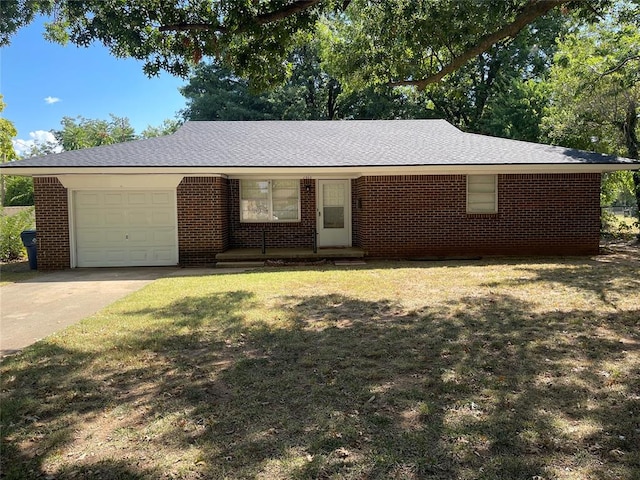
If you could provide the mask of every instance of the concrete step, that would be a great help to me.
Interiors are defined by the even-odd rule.
[[[216,264],[216,268],[254,268],[263,267],[265,263],[264,261],[218,261]]]

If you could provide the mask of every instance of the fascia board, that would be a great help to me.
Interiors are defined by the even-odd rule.
[[[259,175],[280,176],[284,178],[321,177],[328,175],[341,178],[377,175],[435,175],[458,174],[524,174],[547,173],[598,173],[629,170],[640,170],[640,163],[617,163],[615,164],[532,164],[520,165],[512,164],[490,165],[431,165],[409,166],[349,166],[327,167],[162,167],[30,167],[0,168],[0,173],[4,175],[29,176],[90,175],[162,175],[203,176],[222,176],[236,178]]]

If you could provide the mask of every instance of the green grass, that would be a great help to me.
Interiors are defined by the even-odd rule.
[[[6,285],[23,281],[35,277],[40,273],[36,270],[30,270],[27,261],[15,261],[17,262],[4,263],[0,263],[0,286]]]
[[[6,478],[172,478],[499,479],[611,479],[640,477],[640,332],[640,282],[638,257],[612,255],[591,259],[501,260],[437,263],[374,263],[350,270],[336,267],[276,269],[236,274],[162,279],[84,321],[2,362],[2,471]]]

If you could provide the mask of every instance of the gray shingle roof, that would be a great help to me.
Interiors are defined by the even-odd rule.
[[[389,167],[435,165],[546,165],[569,164],[608,164],[629,163],[632,168],[638,165],[627,159],[559,147],[466,133],[459,130],[443,120],[378,120],[374,121],[272,121],[250,122],[186,122],[174,135],[68,152],[14,162],[4,167],[171,167],[286,167]]]

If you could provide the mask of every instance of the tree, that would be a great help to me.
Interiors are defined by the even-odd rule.
[[[268,94],[251,94],[247,81],[237,77],[229,70],[216,62],[211,63],[202,63],[195,68],[194,74],[185,86],[180,88],[180,92],[186,99],[187,108],[181,113],[186,120],[266,120],[275,119],[279,117],[269,100]]]
[[[109,120],[103,120],[89,119],[79,116],[75,118],[69,117],[63,117],[62,122],[62,129],[53,131],[54,135],[65,151],[119,143],[136,139],[135,131],[126,117],[118,117],[111,114]]]
[[[13,137],[17,136],[17,131],[13,123],[6,119],[0,117],[0,162],[5,163],[16,159],[17,157],[12,142]],[[0,205],[5,206],[6,182],[7,180],[4,175],[0,175]],[[0,94],[0,113],[3,111],[6,105],[3,100],[3,95]]]
[[[340,72],[339,81],[357,86],[380,84],[426,86],[439,81],[493,46],[514,36],[533,21],[560,7],[591,17],[610,5],[611,0],[521,0],[499,1],[460,0],[384,1],[356,0],[227,0],[191,0],[187,2],[161,2],[155,0],[4,0],[0,32],[0,46],[8,43],[12,34],[39,14],[53,15],[53,20],[47,27],[47,38],[63,43],[69,41],[82,47],[99,40],[116,56],[136,58],[145,62],[144,69],[150,76],[164,69],[176,75],[187,76],[191,65],[206,56],[216,59],[240,77],[251,79],[254,86],[261,87],[282,83],[291,72],[287,60],[294,49],[309,34],[314,35],[319,21],[323,23],[322,31],[331,44],[333,72]]]
[[[292,74],[285,84],[266,92],[253,92],[247,81],[236,77],[227,69],[216,63],[204,63],[198,66],[187,84],[180,91],[186,98],[187,108],[182,112],[185,120],[301,120],[362,119],[380,119],[433,117],[434,113],[426,108],[423,95],[408,87],[394,88],[387,86],[369,87],[360,91],[342,92],[339,82],[322,70],[320,61],[312,46],[307,45],[297,51]]]
[[[640,38],[639,21],[625,21],[621,16],[614,20],[597,25],[584,26],[566,37],[560,44],[551,73],[549,84],[552,102],[545,116],[544,125],[550,141],[567,146],[586,149],[638,159],[640,147],[640,127],[638,120],[640,113]],[[619,189],[621,185],[632,184],[619,179],[620,175],[633,179],[636,202],[640,206],[640,171],[605,176],[604,190]],[[640,12],[638,10],[636,20],[640,20]]]
[[[539,125],[547,99],[543,82],[547,76],[556,46],[556,39],[566,28],[567,20],[563,15],[555,14],[538,20],[525,28],[512,40],[496,45],[438,83],[427,87],[424,92],[438,115],[464,130],[484,134],[531,141],[538,141],[540,134]]]
[[[593,18],[594,12],[609,6],[609,2],[571,2],[536,0],[503,2],[464,0],[404,1],[374,2],[364,0],[351,3],[358,7],[348,9],[339,21],[332,20],[324,22],[320,31],[324,43],[328,70],[346,85],[355,86],[385,84],[396,86],[409,85],[423,89],[438,82],[457,71],[470,61],[477,59],[493,47],[510,41],[529,25],[560,7],[567,11],[571,9],[585,18]]]
[[[153,126],[149,125],[146,129],[141,132],[141,138],[152,138],[167,135],[174,133],[182,125],[182,121],[178,119],[165,119],[161,125],[157,126]]]

